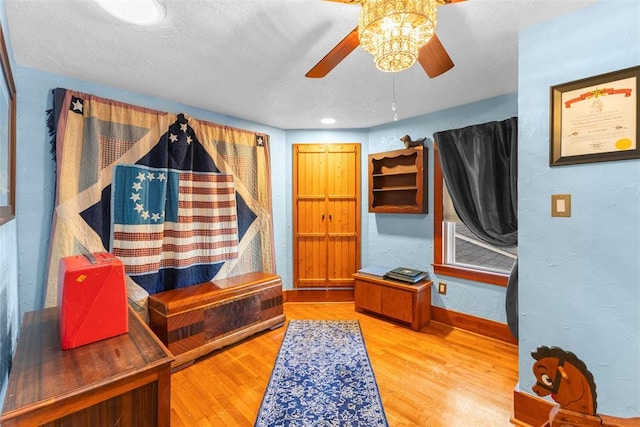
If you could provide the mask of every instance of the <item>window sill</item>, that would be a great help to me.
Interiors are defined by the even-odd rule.
[[[452,277],[454,277],[500,286],[506,287],[509,279],[509,275],[478,270],[468,269],[450,265],[442,264],[433,264],[435,274],[440,274]]]

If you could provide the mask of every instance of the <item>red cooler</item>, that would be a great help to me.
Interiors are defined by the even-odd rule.
[[[107,252],[99,252],[94,254],[70,256],[61,258],[60,262],[58,280],[58,308],[61,349],[69,349],[73,348],[128,332],[128,310],[124,268],[122,263],[118,258]]]

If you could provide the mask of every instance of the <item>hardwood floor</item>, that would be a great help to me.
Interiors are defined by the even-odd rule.
[[[353,303],[285,303],[284,308],[287,319],[359,319],[387,417],[390,426],[451,427],[489,427],[510,426],[513,390],[517,380],[517,346],[432,322],[419,332],[375,317],[355,312]],[[186,368],[172,374],[171,425],[175,427],[188,426],[253,426],[285,329],[283,327],[256,335],[235,345],[220,350]]]

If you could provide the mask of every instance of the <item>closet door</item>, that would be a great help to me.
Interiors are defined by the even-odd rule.
[[[354,283],[353,275],[360,267],[360,244],[359,240],[360,232],[360,156],[359,145],[353,144],[327,145],[327,218],[327,251],[328,257],[327,286],[334,287],[353,287]]]
[[[328,219],[326,215],[326,184],[327,170],[326,145],[310,144],[308,145],[294,145],[294,152],[293,188],[294,196],[294,287],[326,287],[327,255],[327,227]]]
[[[351,275],[358,270],[360,262],[360,144],[295,144],[293,164],[294,224],[294,287],[303,288],[353,287],[353,279]]]

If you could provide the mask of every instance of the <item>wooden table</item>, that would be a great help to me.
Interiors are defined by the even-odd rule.
[[[432,282],[428,280],[421,281],[415,284],[409,284],[394,280],[386,280],[356,273],[353,276],[355,280],[354,296],[355,300],[355,310],[359,312],[371,312],[406,324],[414,330],[419,330],[428,324],[431,318],[431,288]]]
[[[4,426],[62,425],[67,426],[170,426],[170,367],[173,357],[142,320],[130,308],[129,313],[129,332],[121,335],[68,350],[60,350],[57,307],[25,314],[9,380],[0,423]]]

